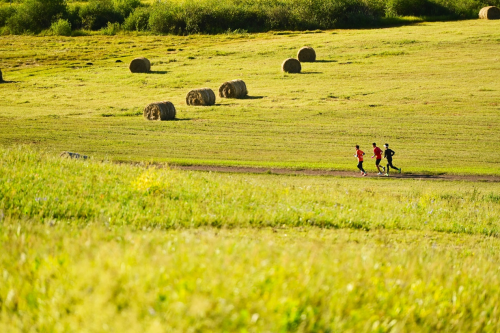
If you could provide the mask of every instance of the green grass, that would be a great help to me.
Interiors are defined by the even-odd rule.
[[[396,154],[395,164],[410,172],[500,174],[499,129],[499,124],[497,45],[500,38],[498,21],[473,21],[430,23],[387,29],[325,31],[313,34],[291,32],[287,34],[232,34],[212,36],[86,36],[73,38],[14,36],[0,37],[4,78],[12,83],[0,85],[0,144],[7,146],[19,143],[31,144],[58,152],[66,150],[114,160],[262,166],[277,166],[294,168],[355,169],[353,146],[358,143],[370,155],[371,142],[390,143]],[[219,99],[214,107],[187,107],[183,98],[190,89],[207,86],[216,91],[222,82],[236,78],[245,79],[252,99],[235,100]],[[169,99],[177,107],[179,122],[145,122],[138,112],[149,102]],[[303,74],[287,75],[280,71],[281,61],[294,55],[303,44],[316,48],[319,62],[303,64]],[[152,74],[131,74],[126,66],[135,56],[147,56],[152,62]]]
[[[387,29],[330,31],[310,33],[287,32],[180,37],[166,36],[0,37],[1,67],[6,84],[0,85],[0,332],[474,332],[499,332],[500,183],[426,180],[229,174],[181,171],[158,166],[155,162],[348,169],[354,169],[353,144],[361,144],[368,154],[371,142],[389,142],[397,153],[395,162],[410,172],[500,174],[498,82],[497,50],[499,22],[471,21],[427,24]],[[215,107],[187,107],[183,98],[190,88],[208,86],[216,90],[222,81],[244,78],[253,99],[219,101]],[[281,74],[279,64],[303,45],[313,45],[322,61],[303,65],[303,75]],[[177,106],[178,122],[147,122],[140,116],[143,106],[157,100],[170,100]],[[126,66],[134,56],[150,57],[154,73],[131,75]],[[58,156],[63,149],[93,156],[90,160],[63,159]]]
[[[410,232],[377,232],[281,229],[274,231],[266,229],[159,231],[131,231],[127,228],[109,229],[99,226],[78,229],[63,224],[52,227],[23,222],[8,221],[0,229],[0,242],[4,250],[0,255],[3,271],[0,293],[3,300],[0,327],[5,332],[65,332],[69,331],[92,332],[112,331],[117,332],[216,332],[496,332],[499,328],[498,238],[484,239],[470,236],[450,237],[445,234],[428,233],[424,236]]]
[[[485,183],[331,178],[325,177],[214,174],[115,164],[109,162],[69,160],[23,146],[0,150],[0,332],[103,332],[208,332],[494,332],[499,330],[498,287],[500,183]]]
[[[328,228],[345,228],[367,230],[387,229],[404,230],[438,231],[461,234],[500,235],[500,225],[498,221],[500,189],[500,183],[448,182],[411,180],[359,179],[264,175],[230,175],[181,171],[162,168],[118,165],[107,162],[67,160],[35,152],[24,146],[9,150],[1,149],[0,168],[0,208],[5,216],[12,219],[34,219],[43,223],[60,220],[83,226],[91,222],[108,225],[168,229],[205,227],[247,227],[314,226]]]

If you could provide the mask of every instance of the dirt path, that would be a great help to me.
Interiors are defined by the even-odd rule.
[[[194,165],[188,166],[170,165],[171,168],[184,170],[220,172],[229,173],[240,173],[263,174],[267,173],[271,174],[286,175],[302,175],[323,176],[346,177],[355,177],[360,178],[359,173],[355,171],[337,171],[310,169],[295,170],[283,168],[242,167],[230,166],[214,166]],[[439,175],[417,174],[405,173],[399,174],[395,173],[391,173],[389,178],[408,179],[443,180],[451,181],[492,182],[500,182],[500,176],[482,175],[463,175],[443,174]],[[366,178],[383,177],[385,176],[379,176],[374,173],[369,173]]]

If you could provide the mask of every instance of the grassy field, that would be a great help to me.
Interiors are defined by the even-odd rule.
[[[386,178],[354,178],[261,174],[229,174],[175,170],[162,163],[332,169],[354,170],[353,146],[358,143],[369,155],[371,142],[389,143],[397,153],[395,162],[406,172],[500,175],[500,126],[498,44],[500,37],[498,21],[441,22],[387,29],[325,31],[321,32],[174,36],[133,35],[65,37],[0,36],[0,68],[6,81],[0,87],[0,332],[443,332],[500,332],[499,310],[500,182],[448,181]],[[244,78],[251,96],[241,100],[218,99],[213,107],[187,107],[184,98],[189,89],[207,86],[216,91],[223,81]],[[302,75],[281,74],[280,63],[304,45],[314,46],[320,61],[304,65]],[[168,99],[177,106],[177,122],[147,122],[141,115],[145,104]],[[147,56],[153,65],[151,74],[130,74],[126,66],[135,56]],[[58,157],[63,149],[93,156],[81,161]]]
[[[2,151],[0,165],[3,180],[0,185],[1,207],[9,218],[19,219],[26,218],[46,223],[61,219],[84,225],[91,221],[118,226],[151,227],[164,229],[207,226],[220,227],[248,227],[311,226],[368,230],[381,229],[422,230],[489,235],[500,235],[498,215],[500,183],[446,182],[428,182],[416,180],[359,179],[322,177],[304,177],[265,175],[228,175],[117,165],[109,163],[68,161],[52,157],[41,157],[28,149],[20,148]]]
[[[389,29],[345,30],[304,33],[231,34],[211,36],[196,35],[187,37],[119,35],[115,36],[57,37],[0,36],[1,68],[8,83],[0,86],[0,144],[7,146],[19,143],[31,144],[58,152],[67,150],[112,160],[173,162],[177,163],[264,166],[276,166],[294,168],[355,169],[353,146],[358,143],[370,155],[371,142],[389,143],[397,153],[395,162],[409,172],[500,174],[499,130],[500,126],[498,95],[500,90],[498,57],[499,21],[472,21],[428,23]],[[216,91],[222,82],[236,78],[245,79],[251,98],[240,100],[219,99],[214,107],[187,107],[183,98],[190,89],[207,86]],[[151,123],[142,119],[141,112],[146,104],[160,100],[171,100],[177,108],[179,121]],[[303,44],[316,48],[319,62],[303,64],[303,74],[287,75],[280,71],[281,61],[294,55]],[[137,56],[147,56],[153,63],[151,74],[131,74],[127,68],[129,60]]]
[[[0,331],[5,332],[166,332],[489,332],[499,331],[498,286],[500,183],[434,182],[407,180],[353,179],[264,175],[230,175],[179,171],[141,166],[118,165],[108,162],[67,160],[23,146],[10,149],[0,148],[0,285]]]

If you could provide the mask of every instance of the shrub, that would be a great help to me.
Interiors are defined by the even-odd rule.
[[[105,35],[110,35],[108,36],[116,35],[116,33],[120,31],[120,24],[116,22],[114,23],[110,23],[109,21],[106,28],[101,29],[101,32]]]
[[[63,19],[59,19],[59,20],[53,23],[52,24],[50,28],[51,32],[53,35],[64,36],[71,36],[72,31],[71,28],[71,23],[67,20]]]
[[[108,22],[114,23],[116,22],[120,22],[122,19],[121,15],[115,10],[112,0],[91,0],[88,4],[80,9],[80,15],[82,23],[82,27],[85,29],[94,30],[98,30],[107,26]]]
[[[490,0],[486,1],[478,0],[458,0],[454,1],[446,0],[433,0],[433,2],[447,9],[451,13],[461,18],[477,18],[480,9],[487,5],[496,6],[500,6],[500,0]]]
[[[185,30],[186,24],[181,18],[180,7],[177,6],[171,3],[163,3],[157,2],[152,8],[150,13],[149,20],[148,24],[151,31],[157,33],[172,33],[183,34]]]
[[[82,8],[78,5],[74,5],[74,6],[69,7],[68,11],[67,18],[70,23],[73,30],[80,29],[82,28],[82,21],[80,12]]]
[[[145,31],[149,29],[149,21],[151,9],[150,7],[138,7],[126,18],[122,26],[124,30],[133,31]]]
[[[73,6],[69,11],[64,0],[27,0],[17,9],[7,7],[0,8],[0,25],[8,26],[3,30],[18,33],[30,32],[35,33],[47,28],[58,19],[67,19],[73,29],[85,29],[96,30],[104,28],[103,32],[115,34],[119,26],[107,24],[119,23],[123,29],[131,31],[142,31],[149,30],[156,33],[186,34],[199,33],[222,33],[239,29],[251,32],[267,31],[272,29],[293,30],[309,30],[348,27],[356,28],[376,25],[382,17],[414,16],[427,17],[439,16],[444,17],[476,18],[480,8],[487,4],[482,0],[205,0],[157,1],[150,7],[141,7],[140,0],[91,0],[83,7]],[[500,6],[500,0],[489,0],[488,5]]]
[[[290,10],[285,6],[278,5],[280,6],[276,6],[265,8],[266,25],[268,29],[275,30],[282,30],[289,29],[293,24],[293,19]]]
[[[37,33],[44,29],[48,29],[54,21],[67,15],[67,6],[65,0],[26,0],[22,5],[18,7],[16,13],[7,20],[6,24],[13,33],[21,33],[28,32]]]
[[[114,7],[116,12],[120,14],[123,19],[127,18],[135,9],[141,5],[140,0],[114,0]]]
[[[9,6],[4,6],[0,7],[0,27],[1,27],[5,26],[8,19],[16,14],[16,11],[15,7]]]
[[[431,1],[427,0],[388,0],[386,7],[388,11],[401,16],[428,16],[443,15],[450,14],[450,11],[443,6]]]

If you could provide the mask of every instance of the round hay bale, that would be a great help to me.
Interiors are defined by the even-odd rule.
[[[222,98],[241,98],[246,97],[248,93],[245,82],[242,80],[234,80],[223,83],[220,87],[219,90],[219,96]]]
[[[148,105],[144,108],[143,114],[146,119],[151,120],[174,120],[176,115],[176,110],[174,106],[171,102],[167,101],[163,101],[161,102],[155,102]]]
[[[287,58],[282,64],[282,69],[284,72],[291,73],[300,73],[301,69],[301,64],[299,60],[292,58]]]
[[[141,57],[133,59],[129,66],[130,71],[133,73],[146,73],[150,72],[150,68],[151,68],[150,62],[147,58]]]
[[[305,46],[306,47],[302,47],[298,52],[297,57],[300,62],[314,62],[316,59],[316,54],[313,48]]]
[[[482,19],[494,20],[495,19],[500,19],[500,9],[497,7],[493,6],[489,6],[481,9],[479,13],[479,18]]]
[[[189,105],[193,105],[197,106],[201,105],[205,106],[214,105],[215,103],[216,97],[213,91],[209,88],[199,88],[201,89],[196,89],[192,90],[187,94],[186,99],[186,104]]]

